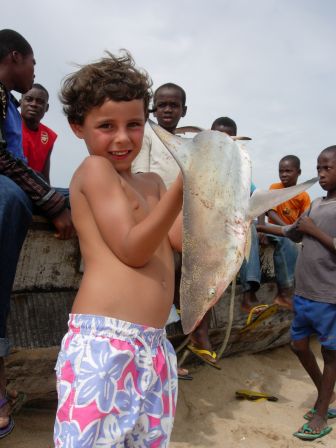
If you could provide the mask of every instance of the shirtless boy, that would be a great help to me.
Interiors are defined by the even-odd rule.
[[[78,234],[85,270],[69,319],[69,330],[64,338],[56,367],[59,400],[54,435],[56,447],[101,446],[133,446],[164,447],[168,445],[173,422],[177,394],[176,357],[163,329],[173,301],[174,283],[174,260],[168,233],[182,206],[182,179],[180,175],[167,192],[160,177],[154,173],[131,174],[131,165],[141,147],[150,97],[150,81],[147,74],[137,69],[128,53],[120,57],[110,55],[93,64],[84,66],[65,80],[61,94],[64,110],[73,131],[77,137],[84,140],[90,154],[75,172],[69,189],[73,219]]]
[[[331,146],[321,152],[317,161],[317,168],[320,186],[327,192],[325,197],[315,199],[308,210],[292,225],[282,226],[260,225],[257,230],[281,236],[285,236],[296,242],[303,241],[300,249],[295,271],[294,319],[291,327],[292,348],[315,385],[317,390],[317,399],[314,405],[304,416],[307,421],[294,435],[300,439],[313,440],[324,436],[331,431],[332,427],[327,425],[327,419],[336,418],[336,409],[328,409],[330,402],[335,400],[334,388],[336,379],[336,278],[335,274],[336,260],[336,146]],[[310,346],[310,338],[312,334],[316,334],[319,340],[324,364],[322,373]]]

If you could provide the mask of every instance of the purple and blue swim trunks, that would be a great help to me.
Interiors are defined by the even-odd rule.
[[[101,316],[71,314],[69,321],[69,332],[64,336],[56,366],[58,405],[54,433],[55,447],[74,448],[104,447],[106,448],[139,447],[159,448],[168,446],[175,413],[177,394],[177,375],[176,356],[173,348],[165,335],[165,330],[152,328]]]
[[[298,340],[306,338],[313,334],[317,334],[321,345],[330,350],[336,350],[336,304],[314,301],[301,296],[295,295],[293,299],[294,311],[294,318],[292,323],[291,332],[292,340]]]

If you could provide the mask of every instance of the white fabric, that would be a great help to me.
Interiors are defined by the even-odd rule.
[[[152,129],[149,124],[146,124],[142,148],[136,159],[134,161],[132,165],[132,173],[143,172],[155,172],[162,178],[167,188],[174,182],[180,171],[179,167],[174,159],[161,141]]]

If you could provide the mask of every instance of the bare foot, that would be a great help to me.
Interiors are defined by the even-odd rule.
[[[305,414],[305,418],[308,420],[314,419],[313,418],[315,414],[316,404],[317,403],[315,403],[312,409]],[[336,393],[334,392],[333,391],[329,404],[332,404],[336,399]]]
[[[319,434],[322,430],[328,426],[327,421],[323,418],[316,414],[312,418],[307,425],[309,424],[310,431],[305,430],[304,426],[301,427],[298,432],[304,433],[307,434]]]
[[[277,296],[274,300],[274,304],[277,304],[279,307],[287,309],[293,311],[293,307],[292,302],[285,299],[281,297]]]
[[[241,305],[242,310],[248,313],[250,312],[252,308],[258,304],[258,300],[254,291],[250,290],[249,291],[245,291],[243,294],[243,297]]]
[[[1,393],[0,396],[0,427],[1,429],[6,427],[9,423],[10,407],[10,406],[9,402],[4,401],[6,400],[4,394]]]
[[[278,288],[278,293],[274,299],[274,303],[283,308],[288,309],[292,311],[293,309],[292,299],[293,293],[293,288]]]

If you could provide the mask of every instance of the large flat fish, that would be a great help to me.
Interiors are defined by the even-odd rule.
[[[248,249],[248,239],[250,224],[253,219],[277,205],[302,192],[314,184],[318,178],[312,179],[296,186],[278,190],[266,191],[256,190],[250,198],[251,178],[251,161],[246,149],[224,133],[216,131],[204,131],[199,133],[192,139],[184,138],[173,135],[151,122],[151,126],[181,168],[184,182],[183,211],[183,232],[182,273],[180,291],[181,321],[184,333],[188,334],[197,326],[205,314],[220,298],[238,272]]]

